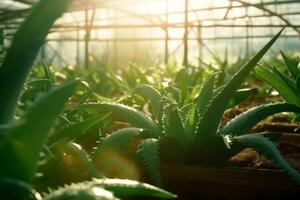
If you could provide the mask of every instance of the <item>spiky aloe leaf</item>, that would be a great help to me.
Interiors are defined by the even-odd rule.
[[[299,96],[295,93],[296,92],[280,78],[270,71],[264,68],[260,67],[259,67],[255,69],[255,72],[258,77],[266,81],[283,96],[288,102],[293,103],[297,105],[300,105],[300,100]]]
[[[146,84],[142,84],[136,88],[136,91],[141,94],[141,95],[146,97],[150,102],[150,104],[153,110],[154,116],[157,118],[155,119],[159,119],[161,115],[161,96],[159,92],[154,88],[151,86]]]
[[[180,116],[178,106],[176,102],[172,99],[164,96],[162,99],[163,107],[162,118],[163,136],[168,137],[176,139],[181,145],[185,146],[186,144],[186,136],[184,127],[183,122]]]
[[[42,191],[49,187],[53,187],[62,186],[74,182],[78,182],[82,181],[89,180],[93,177],[101,178],[105,176],[95,169],[95,167],[91,161],[89,154],[78,144],[71,142],[68,143],[63,141],[60,141],[51,147],[39,161],[39,165],[36,173],[41,175],[35,177],[34,182],[35,187]]]
[[[213,97],[214,91],[215,78],[216,74],[214,74],[209,77],[209,78],[205,83],[202,88],[201,92],[197,98],[196,97],[195,103],[197,112],[200,118],[206,110],[208,105],[209,105]]]
[[[136,149],[131,149],[130,146],[132,142],[137,142],[132,140],[140,140],[142,139],[142,135],[143,129],[135,128],[123,128],[114,132],[101,140],[95,151],[93,155],[94,159],[102,152],[104,152],[108,150],[111,150],[119,152],[121,154],[125,154],[129,152],[127,151],[136,151]]]
[[[297,89],[296,82],[290,78],[290,77],[285,74],[281,72],[275,67],[273,67],[273,71],[275,75],[276,75],[284,81],[286,85],[287,85],[296,93],[297,93]]]
[[[48,93],[37,101],[35,103],[28,111],[25,116],[17,125],[10,128],[9,130],[5,131],[5,135],[0,146],[0,156],[2,160],[2,164],[0,166],[0,178],[7,177],[29,182],[32,180],[35,172],[40,152],[48,134],[56,118],[63,108],[64,104],[73,93],[78,82],[70,82],[56,88]]]
[[[162,136],[166,136],[166,132],[169,122],[169,116],[170,110],[172,106],[176,105],[176,103],[173,99],[168,97],[169,96],[162,96],[162,112],[161,119],[159,121],[161,125],[162,132],[161,134]]]
[[[300,112],[300,108],[297,106],[293,104],[285,103],[279,103],[275,104],[268,104],[255,107],[239,115],[227,123],[219,132],[219,134],[226,135],[226,134],[239,135],[248,133],[252,127],[256,125],[258,122],[267,117],[277,113],[284,112]]]
[[[150,176],[153,180],[154,184],[158,186],[162,186],[162,183],[160,173],[160,167],[159,148],[159,143],[157,139],[151,139],[153,138],[149,139],[143,140],[138,151],[138,153],[140,157],[143,161]]]
[[[184,147],[187,145],[186,140],[187,139],[186,136],[184,127],[181,119],[179,114],[179,110],[175,107],[170,107],[169,110],[167,118],[167,122],[164,127],[165,129],[165,136],[167,137],[174,138]]]
[[[204,84],[199,95],[195,100],[194,107],[195,105],[195,111],[191,110],[193,113],[190,114],[194,114],[193,119],[191,115],[189,119],[190,120],[194,121],[191,125],[193,127],[189,128],[193,130],[193,133],[188,135],[188,140],[192,142],[195,137],[195,131],[196,131],[198,127],[200,122],[199,120],[205,112],[206,111],[209,104],[210,104],[215,92],[214,90],[215,80],[216,74],[212,74]]]
[[[128,122],[134,126],[141,128],[150,130],[154,137],[158,137],[160,134],[160,127],[154,122],[145,114],[131,107],[122,104],[110,103],[89,103],[91,104],[86,104],[81,106],[81,108],[101,110],[106,112],[110,112],[121,120]]]
[[[52,191],[50,190],[49,194],[46,194],[44,198],[46,200],[64,200],[68,199],[89,200],[117,200],[118,198],[135,197],[148,197],[171,198],[176,198],[176,195],[162,189],[156,187],[149,184],[136,181],[124,179],[94,179],[91,181],[87,181],[85,182],[68,185],[62,188]]]
[[[187,98],[189,94],[189,87],[191,83],[191,77],[193,72],[193,68],[190,66],[187,67],[182,69],[178,72],[176,77],[175,82],[179,90],[179,98],[177,102],[180,104],[183,104]]]
[[[213,99],[211,103],[208,107],[206,111],[203,115],[201,119],[197,130],[197,134],[195,142],[196,144],[200,138],[204,136],[212,135],[216,134],[219,127],[220,122],[224,112],[229,102],[232,98],[234,96],[235,92],[240,86],[243,81],[250,72],[273,44],[278,38],[283,30],[283,28],[279,33],[272,38],[249,62],[238,72],[232,78]]]
[[[284,159],[277,148],[274,144],[264,137],[259,135],[253,134],[247,134],[241,136],[235,137],[233,138],[232,143],[233,144],[241,145],[245,147],[251,147],[255,149],[265,155],[268,159],[272,160],[279,166],[289,174],[297,183],[298,184],[300,184],[300,174],[289,165]]]
[[[164,190],[146,183],[143,183],[131,180],[121,179],[94,179],[95,185],[98,185],[103,187],[108,190],[113,192],[115,196],[119,197],[120,198],[127,197],[142,196],[146,197],[147,196],[163,198],[176,198],[176,195]]]
[[[286,65],[294,78],[295,80],[300,74],[300,70],[298,68],[298,63],[288,57],[281,51],[281,54],[283,58]]]
[[[34,60],[40,48],[44,43],[44,41],[50,29],[57,18],[61,16],[71,1],[72,0],[42,0],[35,6],[30,15],[26,19],[14,37],[12,44],[8,50],[5,58],[0,69],[0,87],[1,85],[0,94],[0,124],[7,123],[12,120],[23,85]]]
[[[99,186],[98,186],[84,182],[85,183],[80,183],[68,185],[62,188],[58,188],[57,190],[50,190],[48,194],[45,194],[43,199],[46,200],[76,200],[119,200],[119,198],[115,197],[113,193]]]
[[[186,135],[186,140],[187,138],[188,142],[192,141],[192,140],[194,136],[195,126],[196,116],[195,118],[196,110],[195,106],[192,102],[191,104],[187,104],[182,107],[179,109],[178,110],[182,125],[183,125],[184,131]]]
[[[109,177],[113,177],[133,179],[138,179],[140,175],[139,171],[133,158],[143,138],[142,134],[144,133],[144,130],[136,128],[124,128],[116,131],[101,140],[97,146],[92,154],[92,159],[95,167],[105,175]]]
[[[101,121],[105,120],[110,115],[106,115],[104,116],[96,116],[88,119],[65,128],[59,132],[57,132],[54,134],[50,136],[48,140],[50,144],[52,144],[62,139],[66,142],[70,141],[74,139],[78,136],[83,134],[90,128]]]

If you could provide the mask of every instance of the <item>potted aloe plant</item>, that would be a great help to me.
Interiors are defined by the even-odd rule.
[[[277,198],[281,195],[294,195],[299,193],[300,175],[284,160],[276,146],[271,140],[279,134],[273,133],[263,134],[255,133],[250,133],[250,129],[264,118],[279,112],[300,112],[300,108],[294,104],[284,103],[261,105],[241,114],[229,122],[223,128],[219,126],[224,112],[228,104],[243,81],[280,35],[281,31],[268,43],[243,67],[225,85],[215,88],[215,75],[211,76],[204,85],[201,92],[194,102],[180,106],[174,100],[167,97],[148,85],[139,86],[136,91],[144,94],[149,101],[153,112],[152,118],[134,108],[120,104],[112,103],[96,103],[83,105],[82,109],[98,110],[111,113],[120,120],[128,122],[136,128],[127,128],[119,130],[101,140],[92,158],[96,168],[101,161],[107,150],[112,151],[127,158],[134,157],[144,164],[147,172],[155,184],[160,186],[164,184],[172,191],[177,192],[180,198],[197,198],[201,197],[229,199],[248,199],[259,198],[264,196]],[[234,168],[224,168],[225,161],[246,147],[252,147],[274,162],[286,172],[275,170],[261,170]],[[276,185],[276,181],[282,182],[282,186]],[[247,188],[239,191],[240,187]],[[265,180],[267,184],[261,182]],[[277,191],[272,191],[275,187]]]

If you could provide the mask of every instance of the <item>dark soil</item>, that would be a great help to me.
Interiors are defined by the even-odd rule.
[[[261,168],[268,169],[274,169],[279,168],[276,164],[266,158],[253,149],[251,148],[246,148],[236,155],[230,158],[228,162],[230,165],[244,167],[258,168],[263,169]],[[296,170],[300,171],[300,151],[297,151],[299,152],[295,154],[283,155],[284,159]]]
[[[254,133],[265,132],[272,132],[293,133],[297,134],[299,128],[299,124],[298,124],[288,117],[282,114],[278,114],[261,121],[250,131]],[[229,165],[244,167],[259,168],[268,168],[266,169],[279,168],[273,162],[267,159],[252,148],[246,148],[239,153],[228,160]],[[298,144],[287,142],[279,141],[278,144],[279,149],[287,162],[296,170],[300,170],[300,143]],[[255,101],[248,101],[232,108],[227,110],[224,115],[221,125],[222,126],[226,125],[225,124],[236,116],[254,107],[266,102]],[[272,102],[275,99],[269,99],[265,101]]]

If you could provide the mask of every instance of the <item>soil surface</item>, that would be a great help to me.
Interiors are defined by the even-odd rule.
[[[282,114],[278,114],[261,121],[250,131],[254,133],[265,132],[273,132],[292,133],[299,134],[299,124],[295,122],[290,118]],[[274,163],[263,156],[253,149],[251,148],[246,148],[239,153],[228,160],[229,165],[244,167],[259,168],[268,168],[266,169],[279,168]],[[298,144],[288,142],[284,142],[280,141],[277,145],[283,156],[286,161],[295,169],[300,171],[300,143]],[[262,104],[276,101],[281,100],[277,97],[273,97],[264,101],[249,101],[238,105],[232,108],[227,110],[224,115],[221,126],[223,126],[232,119],[236,116],[252,108]]]

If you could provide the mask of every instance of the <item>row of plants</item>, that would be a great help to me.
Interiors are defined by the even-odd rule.
[[[74,93],[80,82],[75,80],[64,83],[57,86],[51,80],[50,75],[46,73],[47,78],[38,80],[26,80],[28,74],[39,50],[43,43],[46,36],[55,20],[61,15],[70,3],[70,0],[58,1],[51,1],[43,0],[38,3],[15,35],[11,47],[7,50],[6,55],[0,69],[1,95],[0,131],[1,131],[0,151],[2,162],[0,171],[0,189],[1,199],[113,199],[124,198],[130,196],[155,196],[163,198],[174,198],[175,195],[151,185],[135,181],[115,179],[106,179],[101,173],[96,171],[91,163],[89,156],[79,145],[68,141],[50,140],[54,143],[49,143],[46,141],[49,133],[55,126],[55,122],[64,108],[65,104]],[[47,166],[51,166],[51,160],[55,167],[54,170],[60,170],[73,171],[81,175],[71,177],[60,185],[59,182],[55,185],[44,183],[42,185],[36,184],[37,188],[32,188],[36,179],[40,179],[36,169],[43,167],[42,161],[45,161]],[[22,97],[28,95],[27,91],[23,91],[24,85],[28,87],[33,84],[42,85],[37,96],[27,98],[22,102],[25,106],[18,115],[17,113],[19,98],[23,92]],[[83,131],[100,120],[97,116],[97,120],[91,119],[83,123],[79,123],[75,124],[77,133],[71,131],[72,127],[68,127],[62,130],[63,134],[78,134],[78,128]],[[33,105],[26,107],[27,99]],[[85,171],[81,171],[76,164],[81,165]],[[58,174],[51,174],[59,180]],[[44,190],[52,185],[54,189]],[[76,163],[72,163],[78,159],[81,159]],[[44,83],[48,83],[46,88]],[[51,153],[51,158],[47,159]],[[43,94],[39,93],[43,90]],[[60,157],[61,160],[56,160]]]
[[[276,144],[285,134],[275,132],[253,133],[252,128],[262,120],[275,114],[289,112],[294,114],[295,120],[300,112],[299,97],[299,73],[298,63],[282,52],[282,56],[288,70],[288,75],[278,69],[260,61],[265,54],[280,36],[282,30],[275,36],[254,56],[248,61],[242,60],[231,66],[227,60],[215,59],[220,68],[208,64],[202,67],[188,66],[182,69],[174,64],[145,69],[133,64],[125,69],[115,72],[95,58],[88,70],[75,67],[53,68],[42,62],[32,68],[35,59],[53,23],[65,10],[72,0],[41,0],[35,7],[16,34],[10,48],[5,52],[5,56],[0,68],[0,153],[2,161],[0,167],[0,199],[111,199],[141,197],[175,198],[177,196],[161,188],[165,187],[161,172],[161,165],[216,166],[225,166],[229,159],[246,148],[251,147],[281,168],[294,180],[295,188],[300,182],[300,174],[287,163]],[[252,98],[257,89],[251,88],[252,73],[253,69],[257,77],[264,80],[280,93],[284,101],[259,105],[238,115],[225,124],[221,125],[226,110],[238,106],[247,99]],[[259,91],[257,96],[266,97],[267,91]],[[139,181],[150,182],[157,187]]]

